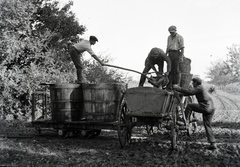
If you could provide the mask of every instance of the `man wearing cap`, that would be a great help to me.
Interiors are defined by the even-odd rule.
[[[96,55],[93,51],[91,47],[91,45],[93,45],[99,40],[94,36],[90,36],[89,40],[80,40],[80,42],[73,45],[70,49],[70,55],[73,62],[76,68],[77,74],[77,79],[79,83],[83,82],[83,78],[84,80],[82,73],[83,68],[81,60],[81,57],[82,53],[86,51],[96,60],[103,66],[104,64]]]
[[[167,46],[166,53],[169,57],[172,63],[170,75],[169,76],[170,88],[173,86],[171,85],[180,84],[181,74],[179,68],[179,62],[183,60],[184,52],[184,41],[183,37],[176,32],[177,30],[176,26],[170,26],[168,30],[170,34],[170,35],[167,40]]]
[[[187,120],[186,126],[189,128],[190,117],[193,111],[200,113],[202,113],[204,127],[205,127],[206,134],[208,141],[210,144],[211,145],[207,148],[210,149],[216,149],[215,140],[215,139],[211,125],[213,116],[215,111],[215,109],[212,98],[210,96],[208,93],[208,91],[203,87],[201,78],[196,77],[192,79],[192,82],[193,88],[190,88],[186,89],[182,88],[177,85],[173,85],[173,89],[174,89],[179,92],[183,93],[183,95],[188,96],[195,95],[197,99],[198,103],[189,103],[186,108],[185,111],[186,120]]]
[[[167,72],[164,74],[168,76],[171,69],[171,61],[167,55],[166,57],[166,55],[162,49],[155,47],[156,48],[152,48],[147,57],[145,61],[145,67],[142,73],[145,74],[147,74],[151,68],[152,68],[157,75],[162,75],[163,73],[164,61],[166,61],[167,65]],[[139,81],[139,86],[143,86],[146,79],[146,77],[145,75],[141,75],[140,82]],[[160,71],[157,71],[154,65],[158,65],[158,70]]]

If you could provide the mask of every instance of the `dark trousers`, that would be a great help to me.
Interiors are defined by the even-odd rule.
[[[207,108],[203,106],[196,103],[192,103],[188,104],[185,110],[185,115],[187,120],[190,120],[190,116],[192,113],[192,111],[199,112],[197,113],[202,113],[204,128],[205,126],[206,135],[209,143],[213,143],[215,142],[215,138],[213,133],[212,126],[211,127],[212,120],[215,110],[211,105]]]
[[[75,66],[77,74],[77,77],[78,81],[82,81],[83,79],[82,70],[83,68],[81,58],[81,53],[79,53],[75,47],[71,46],[70,49],[70,53],[69,51],[72,60]]]
[[[181,74],[179,69],[180,57],[180,52],[178,51],[170,51],[169,53],[169,57],[171,61],[171,71],[169,75],[169,83],[170,85],[168,86],[172,87],[173,84],[180,84]]]
[[[163,74],[163,71],[164,61],[159,61],[161,62],[158,62],[157,66],[158,65],[159,74]],[[143,86],[145,82],[146,78],[146,76],[145,75],[141,75],[140,81],[139,82],[139,86]],[[150,71],[151,67],[149,66],[145,66],[145,67],[142,73],[145,74],[146,74]]]

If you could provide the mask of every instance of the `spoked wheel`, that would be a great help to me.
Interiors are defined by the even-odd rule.
[[[152,135],[153,133],[153,125],[148,125],[147,123],[146,128],[146,130],[148,135]]]
[[[118,114],[118,136],[119,142],[122,148],[129,144],[130,143],[132,130],[131,117],[127,115],[129,111],[126,103],[124,99],[125,98],[122,98],[119,109]]]
[[[190,121],[189,126],[187,130],[187,134],[190,136],[192,133],[197,132],[197,121],[196,123],[197,119],[195,113],[196,112],[192,112],[191,116],[190,117]],[[185,110],[188,104],[193,102],[192,98],[189,96],[187,97],[185,97],[184,101],[183,105],[184,103],[184,110]]]
[[[179,106],[177,105],[177,101],[175,98],[174,101],[172,105],[173,105],[172,108],[172,115],[171,130],[171,146],[172,150],[178,149],[177,148],[178,132],[177,125],[177,118],[178,108]]]
[[[95,137],[100,135],[101,131],[101,129],[97,129],[99,130],[94,130],[94,135]]]

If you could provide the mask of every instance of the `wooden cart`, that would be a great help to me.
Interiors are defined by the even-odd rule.
[[[162,124],[161,128],[166,128],[169,130],[171,138],[171,148],[176,150],[178,136],[179,132],[183,130],[190,134],[189,128],[185,126],[186,120],[183,113],[187,102],[188,104],[187,98],[181,97],[177,92],[171,91],[163,90],[153,87],[136,87],[134,88],[127,89],[121,99],[118,114],[118,136],[120,145],[123,147],[127,145],[131,142],[132,130],[135,126],[141,126],[146,125],[147,129],[152,126]],[[180,125],[177,123],[181,121]]]

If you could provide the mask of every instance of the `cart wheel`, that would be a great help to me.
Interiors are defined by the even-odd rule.
[[[101,128],[100,130],[91,130],[86,133],[88,133],[86,137],[89,139],[99,136],[101,132]]]
[[[119,142],[122,148],[129,144],[131,139],[132,127],[130,119],[131,121],[131,119],[127,114],[129,110],[128,110],[126,102],[125,103],[124,98],[122,98],[119,109],[118,114],[118,136]]]
[[[58,135],[59,136],[63,138],[63,139],[69,137],[70,131],[64,130],[65,129],[60,129],[57,131]]]
[[[89,131],[85,130],[83,130],[80,132],[80,136],[86,138],[88,138],[89,134]]]
[[[146,130],[148,135],[152,135],[153,133],[153,125],[148,125],[147,123],[146,128]]]
[[[99,136],[101,132],[101,129],[97,130],[94,130],[94,136]]]
[[[37,127],[36,126],[35,131],[38,135],[41,135],[42,131],[41,132],[41,128]]]
[[[176,150],[177,148],[177,144],[178,134],[176,122],[177,122],[177,109],[178,105],[176,108],[176,109],[173,110],[172,115],[171,130],[171,146],[172,150]]]
[[[190,122],[189,128],[187,130],[187,134],[190,136],[193,132],[197,132],[197,127],[198,129],[197,124],[197,122],[195,121],[194,122]],[[185,109],[186,108],[188,104],[193,102],[192,98],[188,96],[188,97],[185,98],[184,103],[184,111]],[[190,117],[190,121],[191,120],[196,120],[196,116],[194,112],[193,111]]]

